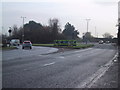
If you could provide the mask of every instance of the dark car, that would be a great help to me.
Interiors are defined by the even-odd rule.
[[[106,41],[106,44],[109,44],[110,42],[111,41]]]
[[[28,48],[32,49],[32,45],[31,41],[24,41],[22,45],[22,49],[27,48]]]

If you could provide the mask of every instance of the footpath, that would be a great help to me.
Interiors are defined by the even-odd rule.
[[[119,65],[118,60],[114,60],[113,62],[114,62],[102,77],[98,80],[96,80],[98,81],[94,83],[91,87],[92,88],[115,88],[113,89],[117,88],[116,89],[120,88],[119,85],[120,87],[119,82],[120,81],[119,74],[120,70],[118,66],[120,66],[120,63]]]

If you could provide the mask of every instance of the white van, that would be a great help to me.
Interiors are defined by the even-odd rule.
[[[20,40],[18,39],[12,39],[10,42],[10,46],[19,46],[20,44]]]

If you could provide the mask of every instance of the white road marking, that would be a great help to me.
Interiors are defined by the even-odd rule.
[[[55,64],[55,62],[51,62],[53,63],[44,64],[43,66],[47,66]]]
[[[24,69],[25,72],[27,69]]]
[[[60,56],[62,57],[57,57],[60,58],[66,58],[64,57]]]
[[[87,51],[92,49],[94,48],[90,48],[86,49],[75,51],[73,52],[80,52]]]
[[[115,60],[112,61],[117,62],[116,58]]]
[[[79,51],[74,51],[77,52],[81,52]]]
[[[41,56],[43,55],[39,55],[37,56]]]

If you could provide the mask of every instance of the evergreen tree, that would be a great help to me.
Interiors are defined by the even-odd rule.
[[[67,39],[75,39],[79,37],[77,36],[79,33],[76,29],[75,31],[75,27],[68,22],[65,26],[65,28],[62,33],[66,36]]]

